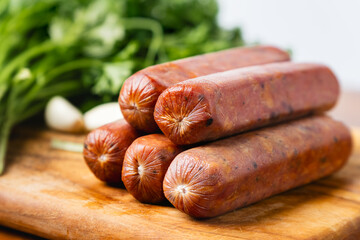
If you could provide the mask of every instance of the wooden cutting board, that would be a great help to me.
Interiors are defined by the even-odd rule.
[[[97,180],[90,172],[84,162],[81,154],[62,151],[51,148],[50,143],[52,139],[68,140],[82,142],[84,136],[73,136],[32,127],[16,128],[11,140],[7,158],[8,167],[4,176],[0,177],[0,224],[47,238],[64,239],[202,239],[341,239],[360,239],[360,130],[353,131],[355,145],[353,154],[347,165],[339,172],[331,176],[306,186],[289,191],[219,217],[205,220],[195,220],[180,212],[167,203],[160,205],[150,205],[138,203],[125,189],[108,186]]]

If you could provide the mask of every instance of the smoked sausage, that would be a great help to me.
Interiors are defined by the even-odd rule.
[[[146,203],[158,203],[165,200],[162,186],[164,177],[168,167],[175,156],[185,149],[174,144],[162,134],[150,134],[136,139],[130,146],[126,152],[123,165],[122,174],[122,180],[128,192],[141,202]]]
[[[121,172],[125,153],[127,149],[136,138],[140,137],[143,134],[130,125],[123,119],[105,125],[90,132],[87,136],[84,142],[83,156],[88,166],[95,176],[102,181],[109,183],[121,183]]]
[[[349,131],[343,124],[325,116],[315,116],[266,128],[217,141],[187,150],[179,154],[170,165],[164,179],[163,187],[166,198],[177,208],[189,215],[198,218],[204,218],[217,216],[238,208],[243,207],[284,191],[306,184],[330,174],[340,169],[345,163],[351,153],[351,136]]]
[[[315,112],[322,112],[334,107],[339,95],[339,85],[336,77],[328,67],[318,64],[285,62],[255,66],[222,72],[184,81],[165,90],[160,96],[156,104],[154,115],[156,122],[164,134],[177,145],[184,145],[213,140],[282,121],[292,119]]]
[[[257,46],[253,47],[248,47],[238,48],[206,54],[157,65],[146,68],[136,73],[125,81],[119,95],[119,103],[124,117],[133,127],[151,133],[159,131],[153,117],[154,107],[158,97],[165,89],[175,84],[188,79],[237,68],[254,65],[264,64],[272,62],[288,61],[290,59],[288,53],[277,48],[269,46]]]

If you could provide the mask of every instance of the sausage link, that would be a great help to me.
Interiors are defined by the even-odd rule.
[[[160,95],[155,108],[154,116],[157,123],[164,134],[177,145],[184,145],[213,140],[232,135],[245,131],[281,121],[292,119],[312,113],[326,111],[335,105],[339,94],[339,87],[337,79],[330,69],[323,65],[315,64],[284,62],[286,63],[276,63],[233,70],[192,79],[185,81],[167,89]]]
[[[199,218],[214,217],[238,208],[243,207],[284,191],[303,185],[328,175],[340,169],[345,163],[351,153],[351,136],[349,131],[344,125],[325,116],[315,116],[304,119],[294,121],[232,137],[211,143],[182,152],[171,163],[165,176],[163,188],[166,197],[175,207],[191,216]]]
[[[119,103],[123,114],[126,120],[133,126],[138,129],[151,133],[159,131],[153,117],[154,107],[159,96],[165,89],[175,84],[185,80],[209,74],[252,65],[264,64],[272,62],[288,61],[290,58],[286,52],[274,47],[268,46],[257,46],[253,47],[237,48],[183,59],[153,66],[144,69],[136,73],[126,80],[124,83],[119,96]]]
[[[162,134],[153,134],[138,138],[132,143],[126,152],[122,172],[122,180],[127,190],[138,200],[145,203],[158,203],[166,199],[165,198],[162,187],[165,174],[171,162],[175,157],[177,155],[184,150],[183,148],[174,144]]]
[[[127,149],[135,139],[141,136],[142,134],[122,119],[105,125],[90,132],[87,136],[84,142],[83,156],[88,166],[95,176],[102,181],[110,183],[121,183],[121,172],[125,153]]]

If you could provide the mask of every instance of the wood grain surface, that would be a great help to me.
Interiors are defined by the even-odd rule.
[[[178,212],[169,205],[152,207],[138,203],[127,194],[123,188],[119,190],[101,183],[92,177],[78,154],[62,152],[50,148],[49,141],[54,138],[82,142],[82,136],[74,136],[46,131],[40,128],[23,127],[17,129],[13,135],[8,156],[9,167],[6,175],[0,178],[0,224],[6,226],[0,226],[0,239],[42,239],[19,231],[24,231],[48,238],[75,238],[92,239],[105,237],[128,238],[133,237],[155,239],[168,236],[172,239],[180,239],[184,236],[194,239],[201,238],[209,238],[226,239],[230,238],[253,239],[359,239],[360,226],[359,222],[360,192],[360,130],[354,130],[355,144],[353,156],[343,170],[333,176],[304,187],[293,190],[217,218],[204,221],[196,221]],[[329,114],[351,126],[360,126],[360,111],[354,111],[354,107],[360,103],[360,92],[344,92],[341,96],[336,108]],[[80,209],[70,210],[68,204],[62,203],[62,199],[73,206],[78,205]],[[70,212],[72,219],[68,224],[66,214]],[[59,183],[58,177],[66,177],[63,183]],[[135,221],[145,215],[145,221]],[[109,193],[111,201],[105,200]],[[56,171],[62,168],[66,173]],[[86,219],[83,225],[81,219]],[[127,211],[135,207],[132,212]],[[129,214],[136,215],[129,218]],[[92,227],[86,229],[87,224]],[[85,216],[80,215],[85,211]]]
[[[106,185],[95,179],[86,166],[81,154],[52,149],[49,142],[53,139],[67,140],[82,142],[83,136],[68,135],[27,126],[16,129],[11,140],[8,155],[8,167],[5,175],[0,178],[0,224],[46,238],[69,239],[226,239],[360,239],[360,130],[354,130],[355,148],[349,163],[339,172],[331,176],[308,185],[270,198],[248,207],[237,210],[219,217],[205,220],[195,220],[180,212],[166,203],[162,205],[148,205],[137,202],[125,189]]]

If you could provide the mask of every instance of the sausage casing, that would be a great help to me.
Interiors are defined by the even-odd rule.
[[[264,64],[272,62],[288,61],[290,58],[286,52],[274,47],[268,46],[257,46],[251,47],[236,48],[183,59],[153,66],[144,69],[136,73],[125,81],[119,95],[119,103],[124,117],[131,125],[138,129],[151,133],[159,130],[153,118],[154,107],[158,97],[165,89],[175,84],[185,80],[209,74],[252,65]]]
[[[342,124],[325,116],[314,116],[243,134],[214,142],[182,152],[172,162],[165,176],[163,187],[166,198],[178,209],[194,217],[203,218],[216,216],[261,200],[268,197],[298,186],[303,185],[333,173],[344,165],[351,152],[351,136],[349,130]]]
[[[126,152],[122,172],[122,180],[127,190],[138,200],[145,203],[158,203],[165,200],[162,186],[164,177],[168,167],[177,154],[183,151],[183,148],[174,144],[162,134],[150,134],[136,139],[130,146]]]
[[[183,145],[206,141],[214,140],[270,124],[295,118],[315,112],[326,111],[335,105],[339,95],[339,85],[337,79],[330,69],[323,65],[318,64],[283,62],[243,68],[213,74],[182,82],[165,90],[160,96],[156,104],[154,115],[156,122],[164,134],[176,144]]]
[[[125,153],[127,149],[135,139],[142,135],[142,133],[138,131],[130,125],[123,119],[105,125],[90,132],[87,136],[84,142],[83,156],[88,166],[95,176],[102,181],[109,183],[121,183],[121,172]]]

